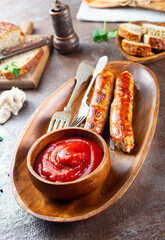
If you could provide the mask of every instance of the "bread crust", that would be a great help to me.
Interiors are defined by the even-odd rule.
[[[161,50],[165,50],[165,39],[157,38],[150,36],[149,36],[148,40],[148,44],[151,45],[152,48]]]
[[[124,51],[127,53],[131,55],[135,55],[145,57],[153,56],[154,54],[153,52],[152,54],[152,50],[151,46],[149,46],[137,44],[133,42],[124,41],[126,40],[124,39],[123,39],[121,44]]]
[[[36,65],[43,55],[44,54],[44,50],[41,48],[39,48],[38,51],[34,57],[28,62],[21,67],[20,70],[19,76],[24,74],[31,69]],[[11,74],[11,72],[4,72],[2,73],[5,78],[10,79],[15,78],[16,76]]]
[[[123,27],[123,24],[120,24],[118,28],[118,32],[119,36],[120,36],[130,41],[139,42],[140,42],[142,34],[139,33],[139,34],[134,33],[129,31]],[[127,24],[129,24],[128,22]]]
[[[24,36],[24,34],[21,29],[21,28],[13,24],[5,22],[0,22],[0,37],[5,34],[14,30],[20,30],[21,31],[21,35],[22,33]]]

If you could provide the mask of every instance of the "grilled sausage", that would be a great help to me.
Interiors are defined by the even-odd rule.
[[[92,97],[84,128],[90,129],[95,131],[99,133],[100,134],[102,133],[108,117],[109,113],[110,102],[111,102],[113,94],[114,86],[115,74],[110,70],[108,66],[106,66],[103,71],[99,74],[96,80]]]
[[[117,147],[118,148],[125,152],[130,152],[130,151],[134,146],[134,137],[132,125],[132,120],[133,102],[133,98],[134,80],[132,76],[128,71],[124,71],[117,77],[115,86],[114,99],[111,105],[110,122],[110,135],[114,143]]]

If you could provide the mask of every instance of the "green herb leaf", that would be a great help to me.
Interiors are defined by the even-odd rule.
[[[108,35],[106,34],[102,34],[102,40],[107,41],[108,39]]]
[[[112,31],[109,31],[108,34],[108,38],[115,38],[117,31],[117,29],[116,29]]]
[[[14,66],[15,68],[15,62],[11,62],[11,66]]]
[[[102,31],[100,30],[94,30],[93,33],[93,41],[97,43],[100,43],[102,38]]]
[[[102,34],[102,30],[94,30],[93,33],[93,37],[95,37],[99,35],[100,37]]]
[[[110,38],[115,38],[117,31],[117,29],[108,32],[106,25],[106,21],[104,21],[104,25],[103,30],[94,30],[93,33],[93,41],[97,43],[100,43],[102,39],[103,40],[106,41]]]
[[[99,43],[101,42],[101,36],[99,34],[97,37],[96,35],[93,39],[94,42]]]
[[[11,70],[11,75],[14,76],[15,74],[14,70]]]
[[[8,70],[9,66],[10,65],[5,65],[4,68],[4,70]]]
[[[14,76],[14,75],[18,76],[20,72],[20,69],[18,68],[13,68],[11,72],[11,75]]]
[[[0,137],[0,141],[4,140],[3,139],[3,137]]]
[[[20,72],[20,70],[21,69],[17,68],[12,69],[14,70],[16,76],[18,76]]]

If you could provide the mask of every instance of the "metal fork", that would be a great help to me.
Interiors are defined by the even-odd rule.
[[[72,117],[70,113],[71,109],[71,106],[74,100],[79,89],[83,82],[87,81],[93,70],[93,67],[89,62],[85,61],[84,61],[80,63],[80,64],[76,74],[76,84],[71,96],[67,105],[64,109],[64,111],[55,112],[52,117],[50,121],[50,123],[47,132],[49,132],[58,128],[66,127],[68,126],[70,122]]]
[[[89,106],[87,104],[88,95],[98,74],[102,72],[104,68],[108,61],[108,57],[106,56],[104,56],[100,58],[93,73],[93,76],[87,89],[82,100],[81,105],[79,109],[79,111],[75,119],[74,120],[70,125],[70,127],[75,127],[80,125],[86,117],[88,112]]]

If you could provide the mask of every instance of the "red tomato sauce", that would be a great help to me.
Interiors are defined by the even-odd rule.
[[[40,176],[47,180],[55,182],[66,182],[73,181],[77,179],[81,178],[89,174],[96,169],[101,162],[103,158],[103,152],[98,144],[90,140],[85,138],[75,137],[67,138],[55,141],[49,144],[44,151],[40,154],[36,160],[35,164],[34,169]]]

